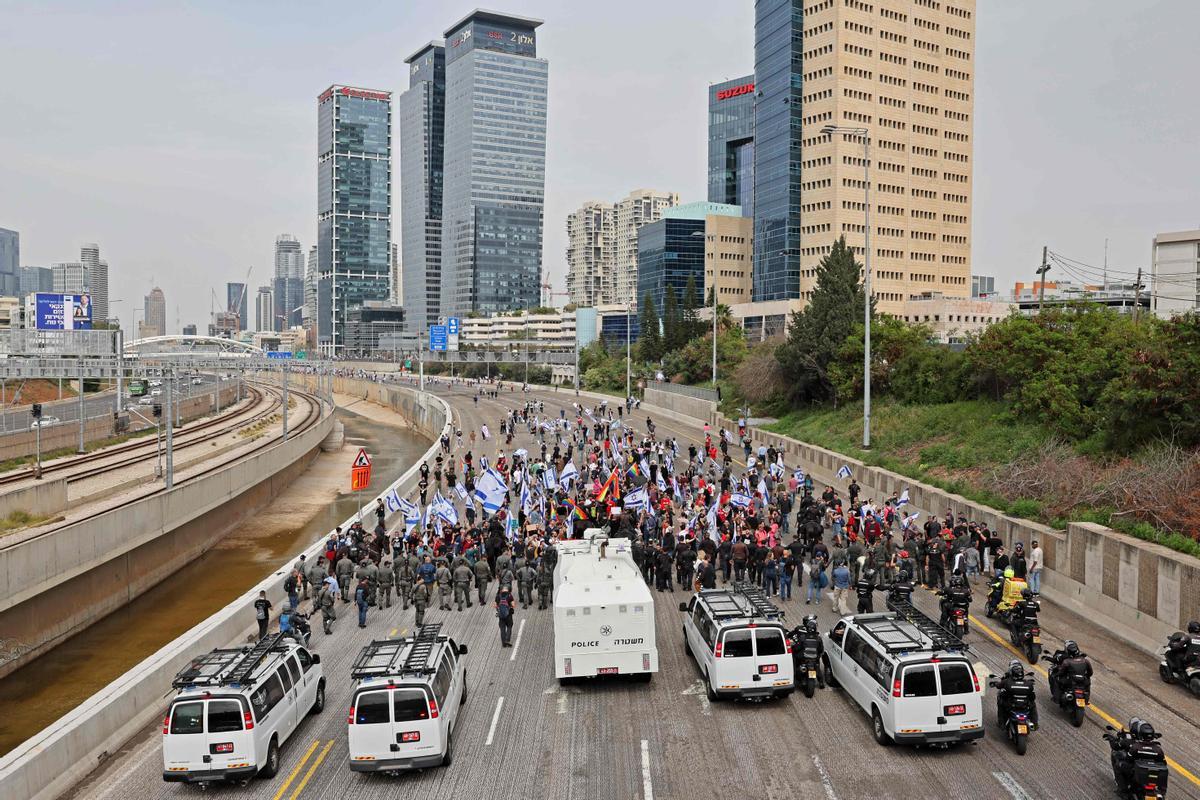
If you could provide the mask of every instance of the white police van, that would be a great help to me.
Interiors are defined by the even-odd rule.
[[[278,633],[266,637],[250,648],[218,649],[195,659],[176,675],[172,685],[179,691],[169,707],[162,726],[163,756],[163,779],[168,782],[206,783],[225,780],[245,782],[254,777],[272,778],[278,770],[280,748],[308,714],[322,711],[325,703],[325,683],[318,654],[311,653],[288,634]]]
[[[695,659],[701,671],[709,700],[714,701],[731,697],[752,698],[786,697],[795,689],[793,660],[783,621],[784,613],[774,605],[756,584],[737,582],[727,588],[701,590],[687,603],[680,603],[680,611],[687,613],[683,625],[686,651]]]
[[[879,744],[947,745],[983,738],[982,686],[977,672],[966,656],[966,644],[908,604],[901,604],[897,611],[849,616],[839,621],[829,633],[825,656],[828,684],[841,687],[870,716],[873,736]]]
[[[452,761],[452,735],[466,697],[466,670],[462,660],[468,647],[440,634],[441,623],[425,625],[412,637],[373,641],[362,649],[351,670],[351,676],[357,681],[347,719],[350,769],[357,772],[390,772],[450,765]]]

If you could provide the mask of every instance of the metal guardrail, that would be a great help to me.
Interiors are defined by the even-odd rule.
[[[658,381],[649,381],[646,388],[707,401],[719,403],[721,399],[719,390]]]
[[[0,334],[0,354],[14,356],[42,357],[71,356],[116,356],[120,331],[114,330],[59,330],[11,329]]]

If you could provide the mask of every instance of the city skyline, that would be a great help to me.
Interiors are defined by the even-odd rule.
[[[20,158],[5,159],[0,169],[0,226],[21,232],[22,266],[47,266],[70,257],[81,241],[98,241],[113,266],[111,298],[140,298],[154,282],[181,302],[178,322],[207,324],[210,288],[245,279],[245,266],[255,264],[252,286],[268,274],[273,235],[291,229],[303,243],[314,241],[312,94],[333,80],[401,92],[408,82],[403,57],[470,7],[418,1],[409,8],[367,7],[331,22],[301,7],[277,30],[266,11],[219,5],[188,17],[197,35],[246,28],[250,36],[219,41],[199,64],[138,71],[163,48],[149,33],[178,23],[178,13],[154,7],[128,27],[82,5],[63,3],[24,12],[21,39],[0,50],[0,64],[14,70],[50,43],[67,54],[62,63],[0,90],[14,122],[0,133],[0,146]],[[1042,244],[1097,265],[1109,238],[1109,263],[1117,270],[1149,266],[1150,240],[1159,231],[1192,229],[1197,223],[1192,194],[1200,169],[1187,147],[1199,112],[1175,102],[1200,57],[1178,41],[1200,10],[1184,2],[1107,9],[1104,17],[1079,1],[1034,7],[1032,3],[980,4],[977,13],[973,272],[996,277],[1000,290],[1032,277]],[[528,1],[503,10],[547,20],[538,54],[552,62],[543,265],[556,291],[564,288],[565,215],[590,200],[618,197],[631,186],[669,186],[687,203],[706,197],[706,91],[709,84],[753,71],[753,5],[665,3],[653,10],[617,2],[601,10]],[[312,46],[265,66],[245,60],[256,39],[273,52],[341,33],[364,45],[313,56]],[[103,88],[133,77],[142,84],[155,112],[116,115],[101,102]],[[71,136],[73,113],[51,99],[79,95],[85,115],[105,121],[86,141]],[[393,241],[399,241],[398,175],[393,174]],[[97,29],[107,32],[103,58],[96,60],[92,42]],[[655,53],[655,59],[626,65],[613,48],[629,55]],[[1070,59],[1031,59],[1034,52],[1070,53]],[[638,26],[615,23],[637,9]],[[1031,36],[1027,21],[1034,10],[1040,23]],[[384,22],[364,34],[365,20]],[[188,87],[177,98],[168,86]]]

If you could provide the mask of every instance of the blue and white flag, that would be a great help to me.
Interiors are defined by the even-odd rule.
[[[750,456],[747,462],[747,468],[750,469],[754,468],[757,462],[757,458],[754,456]]]
[[[572,460],[568,462],[564,467],[558,481],[559,486],[565,489],[569,490],[571,486],[572,481],[577,478],[579,474]]]
[[[757,492],[763,497],[766,498],[768,495],[768,490],[767,485],[765,479],[760,478],[757,488]]]
[[[515,457],[525,458],[529,455],[527,449],[523,448],[517,448],[513,453],[514,458]]]
[[[905,488],[902,492],[898,499],[897,506],[898,508],[908,504],[910,500],[909,499],[909,489]]]
[[[747,508],[752,504],[752,499],[749,495],[739,492],[731,494],[730,503],[735,506],[743,508]]]
[[[398,513],[401,509],[400,499],[397,490],[393,489],[384,496],[385,507],[389,513]]]
[[[399,510],[403,512],[406,528],[406,532],[409,532],[421,523],[421,513],[418,506],[406,498],[399,498]]]
[[[433,505],[437,518],[446,522],[451,525],[458,525],[458,512],[453,504],[439,493],[435,497]]]
[[[611,430],[618,430],[622,428],[624,423],[619,419],[615,419],[610,423],[609,428]]]
[[[490,437],[490,431],[487,425],[483,424],[481,427],[481,431],[482,437],[486,442]]]
[[[661,470],[657,473],[657,478],[656,482],[659,490],[665,492],[667,489],[667,484],[664,478]]]
[[[799,483],[803,483],[805,476],[804,470],[797,468],[793,474],[793,478]]]
[[[543,473],[543,485],[547,491],[553,491],[557,486],[558,481],[554,466],[548,466]]]
[[[849,479],[851,476],[851,471],[848,465],[843,464],[836,473],[838,478],[843,479]]]
[[[476,482],[475,497],[487,512],[494,513],[501,508],[507,495],[508,488],[495,470],[487,469]]]
[[[469,495],[465,486],[461,483],[456,483],[454,488],[460,499],[464,502],[469,502]]]
[[[919,516],[919,513],[913,513],[911,516],[905,517],[902,523],[902,530],[906,530],[916,521]]]
[[[486,455],[480,455],[479,460],[479,467],[481,471],[486,471],[488,468],[488,461]]]
[[[717,533],[717,513],[718,505],[715,501],[709,508],[706,516],[708,524],[709,537],[715,541]]]
[[[776,480],[782,479],[785,471],[783,465],[779,463],[769,465],[768,473]]]
[[[649,497],[644,487],[631,492],[625,496],[624,503],[624,507],[628,509],[644,509],[648,507],[649,503]]]
[[[527,484],[522,484],[520,496],[521,507],[524,512],[527,513],[531,510],[531,493]]]

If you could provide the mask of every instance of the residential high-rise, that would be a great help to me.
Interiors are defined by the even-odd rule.
[[[404,274],[402,299],[406,314],[406,327],[421,331],[439,319],[441,298],[443,158],[445,123],[445,46],[431,41],[408,58],[410,88],[399,97],[398,111],[401,136],[399,147],[401,170],[400,192],[402,269]]]
[[[93,314],[93,320],[104,321],[109,319],[108,263],[100,258],[99,245],[94,243],[85,243],[81,248],[81,254],[80,261],[84,266],[87,272],[87,284],[91,299]]]
[[[755,101],[755,83],[753,74],[709,86],[708,94],[709,119],[708,134],[708,201],[717,203],[739,205],[744,216],[753,216],[754,105]]]
[[[158,336],[165,336],[167,331],[165,295],[160,288],[156,287],[144,298],[144,321],[141,326],[141,337]]]
[[[871,145],[871,207],[872,289],[880,312],[898,314],[907,298],[934,290],[951,297],[969,297],[974,33],[975,0],[885,0],[809,3],[798,0],[757,0],[756,13],[754,145],[754,300],[810,299],[818,264],[842,234],[861,260],[864,255],[864,163],[861,137],[822,134],[825,125],[868,129]]]
[[[20,265],[19,232],[0,227],[0,295],[7,296],[14,296],[18,290],[18,269]]]
[[[680,197],[677,192],[668,192],[649,189],[636,189],[614,205],[613,264],[611,275],[605,287],[604,303],[623,303],[637,294],[639,283],[638,269],[639,255],[638,231],[644,225],[662,218],[666,210],[679,205]]]
[[[1154,237],[1152,251],[1152,267],[1149,282],[1152,308],[1157,315],[1164,317],[1200,310],[1200,229],[1168,233],[1160,233]]]
[[[289,234],[282,234],[277,237],[275,244],[273,294],[275,302],[274,317],[272,330],[281,331],[295,325],[301,325],[303,316],[305,263],[302,247],[297,239]]]
[[[255,318],[256,332],[274,331],[274,305],[273,290],[271,286],[261,286],[257,291],[255,299]]]
[[[613,258],[614,204],[592,201],[568,215],[566,225],[568,243],[566,251],[567,272],[566,277],[567,291],[570,302],[582,307],[594,307],[610,301],[604,288],[612,283]]]
[[[247,284],[239,282],[231,282],[227,285],[227,297],[226,310],[236,314],[238,319],[238,330],[247,330],[249,326],[249,320],[247,316],[248,301],[247,296]]]
[[[52,281],[52,291],[57,293],[80,294],[89,293],[89,275],[86,267],[81,262],[63,262],[51,264]],[[99,318],[93,313],[93,320]],[[95,308],[93,304],[93,312],[95,312]]]
[[[440,316],[462,316],[473,311],[487,313],[537,306],[540,300],[547,109],[548,61],[537,58],[535,30],[542,24],[540,20],[476,10],[446,30],[445,134],[443,180]]]
[[[386,300],[390,291],[389,268],[389,247],[391,240],[391,93],[334,84],[318,97],[318,345],[324,355],[339,355],[344,344],[344,325],[348,308],[368,300]],[[295,308],[303,303],[303,291],[293,305],[282,304],[276,297],[277,308]]]
[[[317,297],[318,263],[317,247],[313,245],[308,251],[306,267],[304,277],[303,295],[304,299],[303,322],[306,327],[316,326],[317,316]]]

